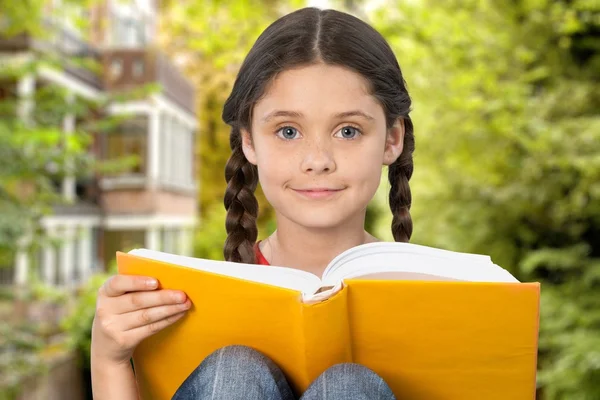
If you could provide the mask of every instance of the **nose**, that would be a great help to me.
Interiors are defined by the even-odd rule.
[[[301,168],[303,172],[315,174],[328,173],[334,172],[336,168],[336,165],[331,147],[325,141],[321,140],[310,143],[307,143],[306,149],[302,161]]]

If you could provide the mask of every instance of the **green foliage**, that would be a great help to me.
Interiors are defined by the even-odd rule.
[[[16,326],[4,321],[0,322],[0,359],[0,398],[5,399],[16,399],[20,391],[23,378],[26,377],[43,373],[47,371],[47,365],[44,361],[42,352],[45,347],[45,343],[40,336],[36,325],[28,324],[20,324]]]
[[[90,366],[91,334],[92,324],[95,314],[97,293],[99,289],[108,278],[112,274],[116,273],[116,264],[112,264],[107,273],[97,274],[92,277],[79,292],[76,305],[62,322],[61,327],[68,335],[68,347],[78,352],[82,360],[84,366]]]
[[[225,209],[222,205],[217,203],[212,205],[211,208],[204,210],[199,226],[194,238],[194,255],[198,257],[216,260],[224,260],[223,249],[223,245],[227,236],[224,228],[224,224],[226,213]]]
[[[40,223],[43,217],[52,213],[55,206],[66,203],[60,193],[60,183],[65,176],[74,176],[79,182],[93,179],[95,174],[116,171],[126,168],[136,161],[132,158],[107,161],[98,160],[89,150],[95,134],[107,134],[126,116],[109,117],[104,109],[114,101],[136,98],[156,89],[149,86],[136,91],[107,96],[93,101],[73,95],[72,102],[64,88],[40,82],[30,98],[18,98],[18,81],[29,76],[35,77],[40,68],[60,69],[77,66],[99,71],[97,61],[49,52],[31,52],[31,58],[3,55],[0,64],[0,87],[9,95],[0,97],[0,267],[12,265],[16,251],[20,247],[33,254],[50,241]],[[25,378],[47,371],[49,357],[57,351],[62,351],[61,344],[49,343],[49,336],[59,333],[58,321],[44,321],[29,321],[27,315],[22,316],[24,320],[12,321],[11,308],[32,306],[55,311],[72,300],[66,291],[44,285],[32,272],[27,286],[16,292],[4,289],[0,293],[0,398],[17,398]],[[4,38],[26,33],[37,39],[49,41],[51,32],[42,22],[47,1],[39,0],[17,3],[5,0],[0,0],[0,35]],[[74,316],[66,320],[64,327],[70,336],[70,345],[82,351],[82,356],[89,362],[89,349],[91,322],[95,308],[95,291],[87,289],[76,307]],[[86,21],[74,16],[79,8],[92,1],[66,0],[53,18],[67,17],[77,26],[85,28]],[[62,131],[63,117],[72,114],[76,122],[73,132],[67,135]],[[92,288],[105,278],[97,275],[87,285]]]
[[[416,140],[415,173],[411,183],[414,201],[412,212],[415,229],[414,241],[455,250],[490,254],[495,262],[507,268],[523,281],[542,281],[539,381],[545,399],[600,399],[600,299],[598,295],[600,271],[600,95],[600,39],[598,35],[600,8],[596,2],[526,1],[507,3],[468,1],[425,1],[412,4],[400,2],[372,14],[373,23],[391,43],[400,61],[413,101]]]
[[[39,24],[46,12],[49,4],[47,0],[30,0],[23,2],[16,2],[12,0],[0,0],[0,31],[10,36],[16,35],[24,32],[28,32],[36,37],[45,34],[43,27]],[[78,27],[83,29],[86,25],[86,21],[81,18],[77,18],[78,11],[98,0],[62,0],[60,9],[56,13],[55,17],[60,18],[68,18]]]
[[[78,176],[78,171],[88,171],[93,160],[85,151],[90,138],[83,132],[75,132],[67,141],[56,123],[47,124],[44,117],[46,113],[56,119],[56,115],[61,115],[66,107],[59,89],[49,94],[50,90],[39,92],[40,98],[34,99],[39,108],[47,107],[36,115],[37,125],[28,125],[18,119],[16,114],[4,114],[0,120],[0,203],[2,212],[0,246],[11,246],[23,235],[27,221],[35,220],[48,212],[51,204],[60,202],[60,197],[55,188],[54,184],[68,172]],[[2,106],[8,108],[17,100],[3,100]],[[8,76],[4,73],[0,78]],[[50,105],[56,105],[53,110]]]
[[[49,372],[49,360],[55,355],[65,351],[64,344],[52,339],[60,331],[59,322],[60,315],[59,311],[67,304],[68,296],[64,291],[44,285],[39,282],[33,282],[26,288],[4,288],[3,293],[0,297],[0,339],[0,399],[18,399],[24,384],[29,378]],[[32,312],[38,316],[29,317]]]
[[[111,134],[120,121],[129,116],[110,116],[105,111],[106,107],[113,102],[139,98],[155,91],[156,87],[148,85],[135,90],[103,96],[97,100],[90,100],[68,93],[66,89],[57,85],[47,84],[38,84],[30,97],[19,97],[18,86],[20,81],[28,77],[36,78],[38,71],[42,68],[59,70],[76,65],[99,71],[97,61],[75,55],[67,56],[49,51],[31,53],[31,57],[16,57],[4,56],[0,68],[0,85],[8,95],[0,99],[0,266],[11,265],[17,248],[24,248],[31,252],[45,240],[45,234],[40,225],[41,218],[52,213],[55,206],[66,204],[67,200],[62,197],[60,186],[64,177],[70,176],[81,182],[93,180],[96,173],[115,173],[138,162],[137,157],[129,157],[116,160],[99,160],[89,149],[93,145],[94,135]],[[0,36],[5,37],[26,33],[39,40],[47,40],[53,31],[43,24],[50,17],[42,15],[43,1],[27,2],[16,7],[11,2],[1,1],[0,6],[1,11]],[[52,16],[56,21],[68,17],[72,24],[85,29],[85,21],[76,16],[79,10],[91,1],[66,0]],[[67,134],[63,131],[63,120],[66,115],[72,115],[75,120],[74,132]]]

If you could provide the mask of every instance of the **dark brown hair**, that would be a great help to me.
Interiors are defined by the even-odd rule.
[[[270,25],[259,37],[246,57],[239,71],[231,93],[224,106],[222,117],[225,123],[231,126],[230,143],[232,152],[225,169],[227,185],[224,202],[227,211],[226,228],[228,235],[224,248],[225,260],[237,262],[255,263],[254,245],[257,239],[256,219],[258,214],[258,204],[254,194],[258,181],[257,167],[248,161],[242,151],[241,129],[251,130],[251,118],[254,105],[264,94],[267,87],[278,74],[287,69],[319,63],[343,66],[363,76],[370,83],[370,93],[382,104],[388,130],[400,118],[404,119],[405,129],[403,150],[396,162],[389,166],[388,178],[390,183],[389,204],[393,214],[392,231],[395,241],[408,242],[412,233],[412,221],[410,216],[411,194],[409,183],[413,170],[414,135],[412,122],[409,116],[411,102],[398,62],[388,43],[374,28],[354,16],[334,10],[322,10],[315,8],[303,8],[279,19]]]

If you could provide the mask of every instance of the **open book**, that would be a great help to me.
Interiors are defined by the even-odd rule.
[[[371,368],[386,380],[398,399],[532,399],[535,392],[539,307],[539,283],[519,283],[510,273],[493,263],[489,256],[461,253],[406,243],[377,242],[355,247],[344,252],[331,261],[321,277],[292,268],[224,262],[186,257],[143,249],[117,254],[118,273],[152,276],[158,278],[161,288],[184,290],[194,305],[183,319],[143,341],[134,352],[134,365],[141,394],[143,399],[170,399],[179,386],[207,355],[221,347],[233,344],[247,345],[261,351],[278,364],[299,396],[320,373],[330,366],[342,362],[356,362]]]
[[[340,254],[331,261],[320,277],[308,272],[291,268],[272,266],[267,267],[258,265],[208,260],[143,249],[131,250],[129,254],[177,265],[295,290],[302,293],[303,301],[308,303],[326,299],[341,289],[343,280],[357,277],[404,280],[451,280],[481,282],[519,282],[509,272],[493,263],[489,256],[456,252],[408,243],[388,242],[375,242],[354,247]]]

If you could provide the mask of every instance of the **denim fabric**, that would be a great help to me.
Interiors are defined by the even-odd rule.
[[[370,369],[361,365],[352,363],[343,363],[332,366],[325,371],[313,382],[302,396],[301,400],[396,400],[390,388],[382,378]]]
[[[296,399],[283,373],[274,362],[258,351],[246,346],[227,346],[212,353],[196,368],[177,390],[172,400],[292,400]],[[358,364],[346,363],[335,365],[326,370],[313,382],[302,396],[300,400],[395,400],[393,393],[384,380],[371,370]]]

